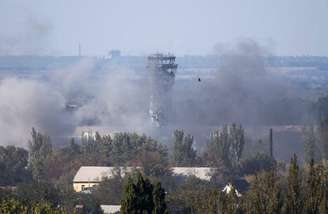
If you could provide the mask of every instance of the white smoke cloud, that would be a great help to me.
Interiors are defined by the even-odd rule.
[[[147,81],[145,78],[140,80],[133,78],[136,74],[134,72],[125,70],[115,70],[117,71],[112,71],[98,79],[94,79],[94,84],[98,84],[93,91],[92,100],[80,108],[75,114],[76,117],[80,119],[80,121],[86,118],[95,118],[99,125],[111,127],[119,127],[125,130],[132,130],[136,131],[145,130],[149,123],[148,113],[149,101],[149,95]]]
[[[1,81],[0,84],[0,125],[1,135],[0,144],[17,144],[23,146],[27,146],[27,139],[29,139],[31,128],[34,127],[44,133],[52,136],[61,135],[68,133],[72,130],[72,122],[70,117],[63,111],[65,104],[65,100],[62,95],[54,91],[47,85],[38,81],[13,78],[9,78]]]
[[[135,72],[124,70],[106,71],[101,74],[96,72],[94,60],[82,60],[76,64],[63,69],[48,71],[45,79],[5,78],[0,82],[0,119],[0,133],[4,136],[0,140],[0,144],[15,144],[25,146],[30,136],[31,127],[34,127],[45,134],[62,144],[68,137],[79,133],[75,133],[75,129],[80,125],[87,125],[108,127],[108,132],[113,131],[135,131],[144,132],[150,128],[150,120],[148,116],[149,98],[147,79],[135,79]],[[79,107],[73,111],[67,111],[67,104],[75,104]]]
[[[13,144],[26,145],[29,138],[31,128],[34,127],[52,137],[71,136],[79,125],[89,125],[108,127],[107,131],[134,131],[151,134],[151,122],[148,114],[150,90],[147,78],[130,70],[115,68],[106,68],[102,72],[97,71],[97,62],[93,60],[83,60],[78,63],[67,68],[46,72],[46,80],[6,78],[0,82],[0,132],[2,136],[0,144]],[[184,129],[192,127],[197,133],[196,127],[210,127],[235,122],[245,124],[262,124],[267,125],[287,116],[297,117],[305,109],[299,108],[294,102],[286,109],[281,101],[288,91],[295,90],[284,81],[267,71],[263,58],[267,53],[254,42],[247,41],[239,44],[235,47],[219,52],[220,66],[212,79],[197,81],[190,80],[189,85],[179,85],[179,81],[176,81],[172,94],[173,98],[173,120],[169,122],[169,126]],[[79,108],[71,113],[64,107],[69,103],[78,104]],[[291,95],[296,97],[296,93]],[[68,139],[59,139],[63,141]]]

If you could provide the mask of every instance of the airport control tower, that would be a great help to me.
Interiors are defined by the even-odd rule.
[[[175,62],[175,56],[168,54],[169,55],[161,54],[154,54],[148,57],[148,63],[147,68],[150,74],[150,80],[151,92],[149,112],[152,121],[155,126],[163,126],[167,125],[171,110],[171,94],[172,88],[174,84],[175,78],[175,74],[177,69],[177,65]]]

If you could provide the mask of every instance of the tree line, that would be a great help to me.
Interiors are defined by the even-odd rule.
[[[122,213],[278,213],[327,213],[327,168],[325,152],[325,137],[326,125],[323,121],[316,129],[309,128],[304,133],[306,143],[305,152],[307,156],[305,166],[299,166],[294,156],[289,165],[275,160],[270,154],[269,144],[265,144],[268,149],[261,152],[254,152],[250,155],[245,155],[245,150],[249,146],[243,126],[237,124],[225,125],[219,130],[212,132],[203,152],[199,153],[195,148],[193,136],[181,130],[174,131],[170,148],[145,135],[139,135],[135,133],[118,133],[113,136],[96,134],[94,138],[86,138],[78,143],[72,138],[67,145],[59,148],[53,145],[49,137],[32,129],[28,150],[13,146],[0,146],[0,213],[76,213],[76,205],[82,204],[86,213],[101,213],[99,204],[122,204]],[[94,166],[139,166],[143,168],[142,173],[126,177],[115,176],[111,179],[106,179],[89,194],[75,193],[72,188],[72,181],[75,174],[80,167],[85,165]],[[210,181],[204,181],[194,177],[173,177],[170,166],[184,166],[188,167],[201,166],[213,167],[218,169]],[[242,192],[242,197],[238,197],[232,190],[230,194],[222,193],[222,189],[229,181]],[[318,149],[322,154],[317,157]]]

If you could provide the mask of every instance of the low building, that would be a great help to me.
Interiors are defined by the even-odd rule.
[[[127,174],[131,173],[134,170],[142,169],[139,167],[112,167],[90,166],[82,166],[78,171],[75,176],[73,180],[73,187],[76,192],[80,192],[89,193],[92,188],[97,185],[105,179],[109,179],[114,177],[115,175],[119,175],[123,177]],[[194,176],[200,179],[208,181],[210,180],[216,171],[216,168],[204,167],[171,167],[171,169],[173,176]]]
[[[87,193],[93,187],[101,182],[106,178],[110,179],[119,174],[120,176],[124,177],[127,173],[131,173],[134,170],[139,168],[133,167],[112,167],[90,166],[82,166],[78,171],[74,177],[73,182],[73,187],[76,192],[85,192]]]
[[[100,205],[101,208],[104,214],[112,214],[119,213],[120,211],[121,205]]]

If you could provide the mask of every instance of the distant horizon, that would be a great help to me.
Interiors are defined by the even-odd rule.
[[[78,53],[75,55],[71,54],[73,55],[66,54],[68,55],[62,54],[64,55],[54,54],[15,54],[1,55],[0,53],[0,57],[104,57],[108,57],[109,55],[87,55],[81,54],[83,55],[79,56]],[[328,58],[328,55],[309,55],[305,54],[295,55],[282,55],[270,54],[262,57],[296,57],[294,58],[301,57],[321,57]],[[209,57],[220,56],[217,54],[211,53],[207,54],[176,54],[173,52],[169,52],[170,53],[168,54],[172,54],[177,57]],[[140,54],[135,54],[131,53],[131,54],[123,52],[122,51],[120,57],[146,57],[152,54],[158,53],[162,53],[164,54],[169,53],[167,52],[156,52]]]

